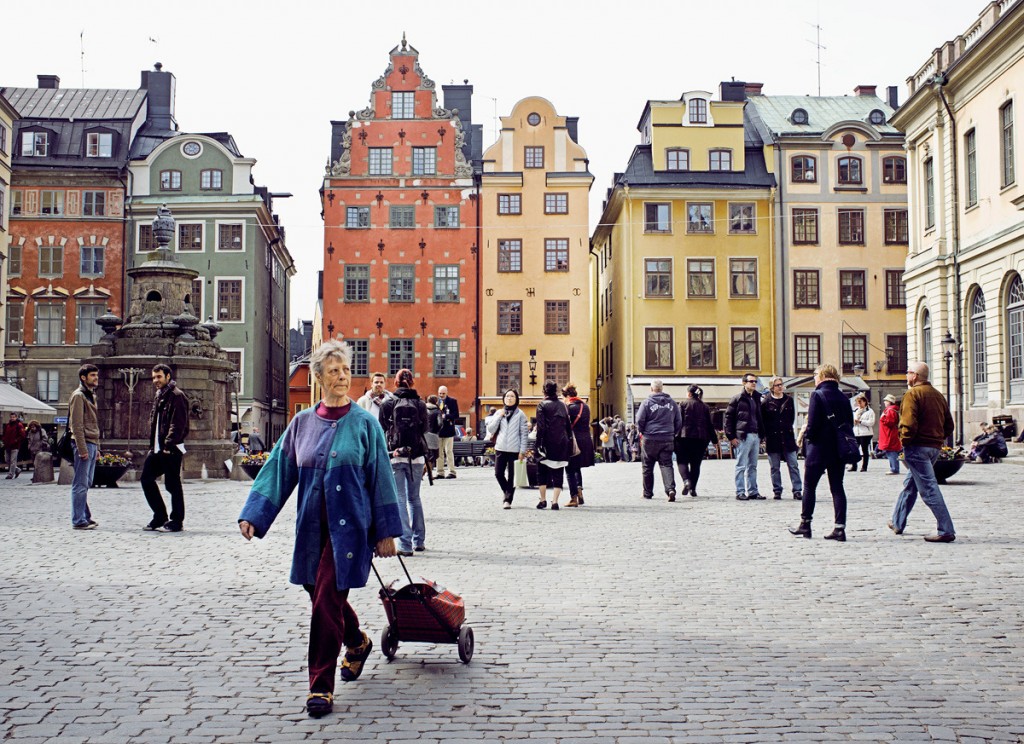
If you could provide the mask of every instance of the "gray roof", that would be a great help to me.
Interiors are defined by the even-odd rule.
[[[189,133],[158,128],[147,122],[136,135],[132,144],[130,156],[132,160],[145,159],[160,145],[167,140],[176,137],[187,137]],[[212,133],[192,133],[212,138],[226,147],[230,153],[236,157],[243,157],[231,134],[222,132]]]
[[[870,95],[836,96],[770,96],[756,95],[748,97],[748,109],[752,107],[756,110],[756,118],[773,136],[788,135],[811,136],[820,135],[839,122],[848,121],[858,121],[873,127],[882,135],[902,136],[901,132],[888,123],[895,111],[877,96]],[[793,111],[798,108],[805,110],[808,115],[808,125],[793,124],[791,118]],[[882,125],[871,125],[868,120],[870,112],[877,109],[884,113],[886,123]]]
[[[753,188],[766,188],[775,186],[775,177],[767,171],[762,147],[745,147],[745,171],[671,171],[654,169],[650,145],[640,145],[635,148],[624,173],[618,175],[632,187],[650,186],[655,187],[671,186],[688,187]]]
[[[23,119],[104,120],[133,119],[146,99],[147,91],[143,89],[108,89],[6,88],[2,92]]]

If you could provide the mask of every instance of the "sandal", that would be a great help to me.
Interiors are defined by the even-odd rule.
[[[373,646],[372,641],[364,632],[362,645],[355,647],[349,647],[345,655],[340,674],[344,681],[354,681],[361,675],[365,662],[369,656]]]
[[[330,693],[310,693],[307,698],[306,709],[310,717],[319,718],[332,712],[333,708],[333,695]]]

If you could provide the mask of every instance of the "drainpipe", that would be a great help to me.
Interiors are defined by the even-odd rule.
[[[786,227],[787,223],[785,211],[784,186],[786,175],[783,170],[784,162],[781,145],[776,141],[775,145],[777,182],[775,218],[776,222],[774,232],[776,243],[775,247],[778,257],[777,263],[781,266],[780,276],[775,280],[779,291],[778,295],[780,312],[776,310],[773,315],[778,317],[779,328],[776,337],[776,351],[781,350],[780,363],[776,365],[777,370],[774,374],[785,375],[789,373],[788,361],[789,333],[787,294],[789,254],[786,239]]]
[[[599,315],[600,259],[595,251],[592,238],[589,242],[588,254],[595,259],[593,263],[594,268],[590,280],[592,291],[591,317],[593,325],[594,337],[594,343],[592,347],[592,359],[594,364],[595,374],[591,375],[588,369],[588,374],[590,378],[587,383],[587,387],[591,390],[591,397],[594,403],[592,407],[592,414],[600,418],[600,391],[596,385],[596,376],[604,373],[601,367],[603,356],[600,343],[600,318],[596,316]]]
[[[482,202],[481,188],[482,174],[474,169],[473,179],[476,196],[476,243],[477,249],[475,255],[476,262],[475,321],[477,330],[474,338],[475,348],[475,382],[474,386],[475,402],[475,408],[477,412],[477,429],[484,416],[483,406],[480,399],[482,391],[481,376],[481,356],[480,349],[482,333],[482,262],[481,258],[483,249],[482,240]]]
[[[127,181],[120,179],[125,189],[125,213],[122,223],[122,278],[121,316],[127,322],[128,318],[127,314],[130,307],[128,288],[128,279],[127,270],[129,261],[136,253],[133,239],[129,245],[128,229],[132,222],[133,192],[133,174],[129,167],[127,173]]]

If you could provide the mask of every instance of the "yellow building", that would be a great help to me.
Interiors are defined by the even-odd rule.
[[[589,240],[588,193],[593,182],[585,150],[577,143],[577,119],[558,115],[551,102],[537,96],[519,100],[508,117],[502,117],[500,138],[484,154],[481,181],[481,245],[480,414],[485,415],[488,406],[500,406],[504,389],[517,388],[528,416],[542,397],[542,383],[549,378],[561,385],[573,380],[581,397],[590,396],[591,363],[590,306],[588,263]]]
[[[10,105],[0,90],[0,286],[3,290],[0,300],[0,318],[4,318],[6,328],[6,303],[8,275],[7,270],[7,262],[9,237],[9,190],[11,182],[14,122],[18,117],[16,110]],[[4,359],[4,344],[0,342],[0,362]]]
[[[722,83],[718,99],[705,90],[685,93],[680,101],[648,101],[638,126],[642,137],[623,173],[616,175],[591,243],[595,317],[593,321],[594,376],[601,384],[596,415],[631,414],[648,393],[650,380],[660,378],[673,398],[683,399],[688,385],[696,383],[705,389],[704,401],[719,408],[740,390],[743,373],[768,374],[776,369],[774,313],[775,305],[772,214],[774,179],[765,166],[764,144],[745,113],[744,83]]]

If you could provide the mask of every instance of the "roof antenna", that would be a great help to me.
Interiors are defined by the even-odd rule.
[[[82,88],[85,88],[85,60],[84,37],[84,28],[80,33],[80,48],[81,84]]]
[[[809,25],[816,30],[816,41],[806,40],[816,48],[817,85],[817,95],[821,97],[821,51],[827,48],[821,44],[821,31],[823,30],[820,24],[820,1],[817,6],[818,12],[818,22]]]

